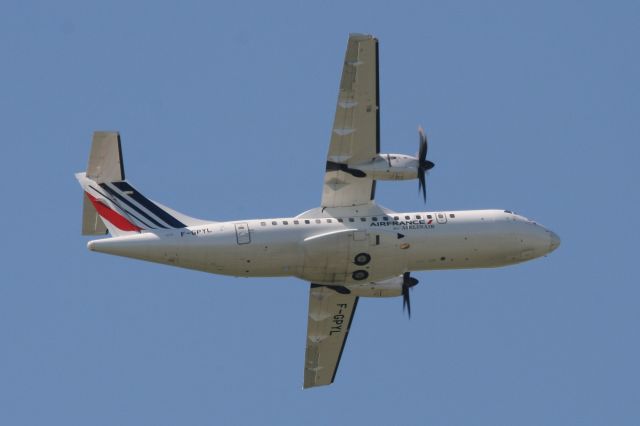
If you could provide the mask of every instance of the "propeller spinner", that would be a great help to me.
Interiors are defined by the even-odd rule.
[[[426,203],[426,184],[425,175],[428,170],[432,169],[435,165],[434,163],[426,159],[428,150],[428,141],[426,136],[422,127],[421,126],[418,128],[419,136],[419,144],[418,165],[418,169],[417,171],[419,183],[419,188],[422,192],[423,198]]]

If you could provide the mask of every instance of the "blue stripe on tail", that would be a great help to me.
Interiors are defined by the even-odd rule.
[[[153,223],[157,227],[166,229],[167,227],[156,220],[137,206],[117,192],[111,188],[105,183],[99,185],[111,195],[126,203],[129,207],[133,209],[149,221]],[[139,219],[142,223],[146,223],[137,217],[135,216],[138,221]],[[148,228],[153,229],[155,227],[147,225]]]
[[[111,183],[120,190],[128,195],[145,208],[173,228],[184,228],[186,225],[159,207],[136,190],[126,182],[122,181],[120,182],[113,182]]]

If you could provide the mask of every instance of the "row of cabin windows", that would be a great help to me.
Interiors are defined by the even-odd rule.
[[[355,222],[356,218],[350,217],[346,219],[340,218],[332,219],[330,218],[324,219],[326,223],[333,223],[334,220],[339,223],[342,223],[346,221],[351,222]],[[306,224],[310,224],[312,223],[310,219],[306,219],[302,220],[294,220],[292,221],[294,225],[298,225],[302,223]],[[391,217],[387,216],[384,216],[380,219],[384,221],[397,220],[401,220],[400,216],[395,216]],[[423,219],[422,215],[415,215],[413,218],[417,220]],[[317,224],[321,224],[323,219],[314,219],[313,221]],[[424,216],[425,219],[433,219],[433,215],[428,214]],[[411,220],[412,218],[410,215],[405,215],[403,220]],[[281,221],[282,225],[290,225],[288,220]],[[442,219],[446,216],[442,213],[438,213],[438,218]],[[360,222],[366,222],[368,218],[364,217],[360,217]],[[371,221],[375,222],[378,221],[378,217],[370,217]],[[259,224],[262,226],[267,226],[267,222],[263,221]],[[278,221],[271,221],[271,225],[278,225]],[[451,218],[455,218],[455,214],[452,213],[448,215]]]

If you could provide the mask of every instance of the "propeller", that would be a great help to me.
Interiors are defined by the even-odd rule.
[[[419,135],[419,144],[418,165],[418,169],[417,171],[419,183],[419,188],[422,192],[423,198],[426,203],[426,184],[425,175],[428,170],[432,169],[435,165],[434,163],[426,159],[428,150],[428,143],[427,138],[422,127],[420,125],[418,129]]]
[[[408,314],[409,319],[411,317],[411,313],[410,296],[409,289],[418,284],[419,281],[417,279],[410,276],[410,272],[405,272],[403,275],[402,293],[403,301],[403,313],[406,307]]]

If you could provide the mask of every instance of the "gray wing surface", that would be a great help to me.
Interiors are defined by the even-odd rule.
[[[326,385],[333,383],[357,305],[358,297],[340,293],[332,288],[315,284],[311,284],[309,299],[308,326],[305,359],[304,382],[304,388]]]
[[[378,67],[378,40],[370,35],[351,34],[347,46],[327,161],[321,207],[349,207],[370,203],[375,197],[375,181],[369,177],[358,177],[349,172],[349,167],[372,160],[379,152],[379,100]]]

